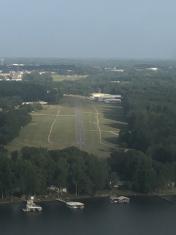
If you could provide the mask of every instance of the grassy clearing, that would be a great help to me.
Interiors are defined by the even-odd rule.
[[[63,75],[55,74],[52,76],[54,81],[59,81],[57,82],[62,81],[75,81],[87,78],[89,76],[87,75]]]
[[[117,107],[112,105],[100,103],[91,102],[82,98],[65,96],[59,105],[47,105],[40,111],[32,113],[32,122],[25,127],[21,129],[20,135],[7,146],[10,151],[19,149],[25,146],[46,147],[50,149],[64,148],[71,146],[76,146],[91,153],[104,157],[108,156],[111,150],[117,147],[115,143],[117,140],[120,126],[116,120],[115,122],[115,112],[119,117],[119,121],[121,121],[122,113],[121,107]]]

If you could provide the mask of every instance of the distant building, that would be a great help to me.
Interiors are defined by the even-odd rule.
[[[42,105],[47,105],[49,103],[44,101],[39,101],[38,103]]]
[[[35,102],[31,101],[27,101],[29,102],[23,102],[22,105],[31,105],[36,104],[47,105],[48,103],[49,102],[41,101],[33,101]]]
[[[122,69],[113,68],[111,71],[113,72],[117,72],[122,73],[125,71]]]
[[[92,93],[90,97],[90,100],[101,101],[108,103],[121,102],[121,100],[122,96],[120,95],[115,95],[104,93]]]
[[[158,68],[156,67],[149,67],[151,68],[147,68],[147,70],[154,71],[158,71]]]
[[[1,72],[0,74],[1,82],[2,80],[7,81],[22,81],[23,75],[24,73],[21,71],[18,72],[14,71],[9,71],[11,72],[5,73]]]
[[[18,66],[23,67],[25,65],[23,64],[12,64],[12,66]]]
[[[124,69],[120,69],[116,67],[111,68],[113,67],[105,67],[104,70],[113,72],[117,72],[122,73],[126,71]]]
[[[107,103],[121,103],[121,99],[105,99],[104,102]]]
[[[118,84],[122,81],[117,80],[115,81],[111,81],[111,83],[116,83]]]

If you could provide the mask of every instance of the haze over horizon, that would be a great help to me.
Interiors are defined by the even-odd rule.
[[[0,22],[1,32],[0,57],[49,57],[72,58],[129,58],[140,59],[147,58],[176,59],[176,32],[174,29],[176,2],[173,0],[164,1],[160,0],[151,1],[137,0],[105,0],[77,0],[73,1],[65,0],[32,0],[28,1],[16,0],[0,0],[1,6]]]

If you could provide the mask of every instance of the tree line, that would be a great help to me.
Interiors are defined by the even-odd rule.
[[[0,114],[0,145],[5,145],[15,138],[19,133],[22,127],[23,127],[31,121],[31,116],[29,113],[29,107],[27,106],[22,106],[17,109],[4,112],[1,111]]]
[[[141,177],[141,182],[143,178],[143,186],[147,186],[142,191],[172,190],[175,186],[176,180],[176,124],[176,81],[174,77],[175,72],[171,72],[167,71],[167,73],[148,74],[148,72],[145,74],[140,73],[140,78],[137,76],[133,78],[124,91],[123,102],[124,114],[128,123],[128,127],[120,131],[120,145],[129,152],[124,155],[127,161],[134,174],[133,176],[128,175],[126,167],[122,174],[122,178],[127,178],[132,179],[134,189],[136,189],[135,182],[136,173],[145,167],[148,173]],[[141,167],[140,162],[138,162],[133,164],[129,163],[129,159],[126,155],[130,155],[132,150],[136,151],[136,157],[141,154],[139,161],[145,157],[145,160]],[[117,158],[118,160],[119,153],[117,153]]]
[[[8,152],[3,149],[0,152],[0,193],[2,197],[27,195],[36,194],[47,194],[47,190],[49,186],[66,187],[70,193],[87,194],[93,195],[97,190],[101,190],[107,187],[108,181],[108,174],[109,174],[106,160],[100,159],[92,155],[82,151],[74,147],[72,147],[62,150],[58,150],[48,151],[47,149],[26,147],[19,152],[14,152],[9,156]]]

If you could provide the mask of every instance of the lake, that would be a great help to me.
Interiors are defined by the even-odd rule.
[[[85,201],[86,205],[85,209],[82,211],[74,211],[66,207],[62,204],[58,202],[40,203],[43,208],[43,212],[39,214],[25,214],[21,209],[25,206],[24,204],[0,205],[0,235],[76,235],[172,235],[176,234],[176,204],[169,203],[154,197],[152,198],[139,197],[135,198],[131,198],[131,204],[121,205],[110,204],[108,199],[100,199]]]

